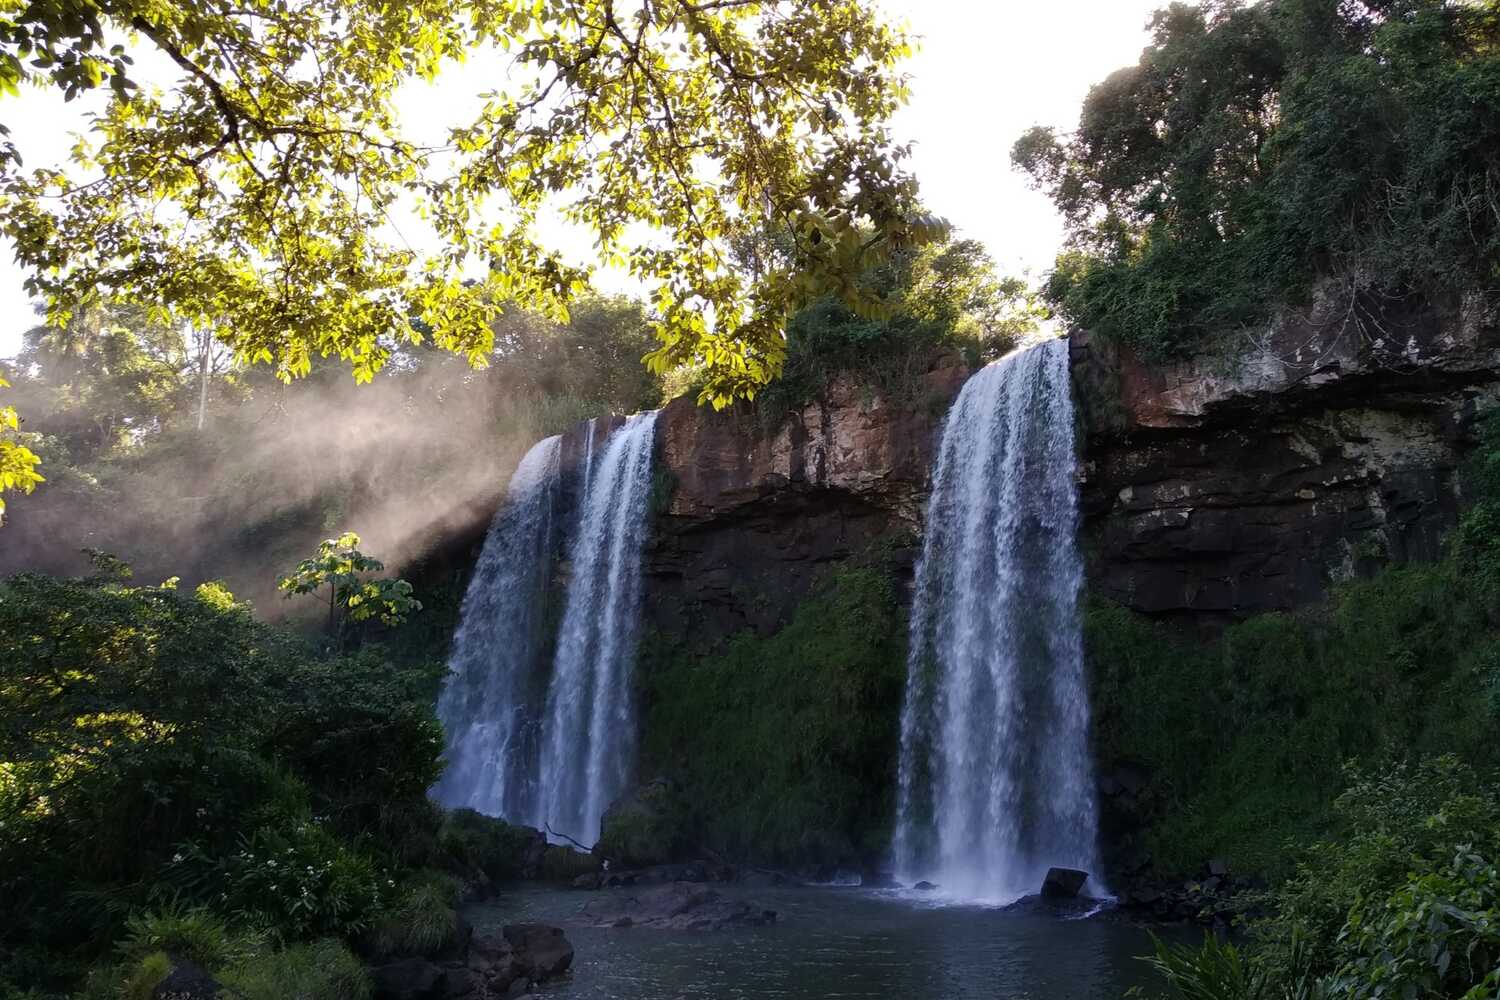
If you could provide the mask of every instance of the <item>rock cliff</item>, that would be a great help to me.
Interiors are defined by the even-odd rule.
[[[1307,604],[1325,595],[1330,584],[1389,562],[1434,559],[1461,500],[1457,472],[1474,439],[1475,418],[1500,396],[1500,335],[1495,316],[1473,300],[1405,310],[1387,305],[1378,312],[1325,295],[1310,309],[1285,314],[1267,329],[1219,341],[1192,359],[1150,367],[1126,351],[1075,333],[1072,344],[1075,390],[1083,425],[1081,481],[1091,591],[1143,612],[1205,623]]]
[[[967,368],[942,365],[924,375],[915,401],[892,402],[846,381],[836,382],[821,400],[791,413],[775,434],[765,434],[753,414],[715,413],[684,398],[669,404],[657,419],[657,469],[667,496],[646,555],[648,615],[655,626],[677,633],[706,627],[718,635],[748,628],[771,630],[806,595],[823,566],[855,556],[877,543],[905,547],[918,534],[937,429],[944,411],[969,374]]]

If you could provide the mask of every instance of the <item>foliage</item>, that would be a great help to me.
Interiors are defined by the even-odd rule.
[[[1340,762],[1356,757],[1372,762],[1411,751],[1460,752],[1479,760],[1500,732],[1484,697],[1489,668],[1500,648],[1469,581],[1449,563],[1389,569],[1373,579],[1340,586],[1326,614],[1263,615],[1231,627],[1210,646],[1193,645],[1119,608],[1095,601],[1086,611],[1085,632],[1093,684],[1096,751],[1105,769],[1121,763],[1143,768],[1151,775],[1139,805],[1149,819],[1146,848],[1164,872],[1191,873],[1210,857],[1229,857],[1243,873],[1285,874],[1287,840],[1306,841],[1327,827],[1330,802],[1345,785]]]
[[[357,624],[377,617],[386,626],[400,626],[410,614],[422,610],[421,602],[414,599],[412,584],[400,579],[369,579],[366,575],[384,570],[383,563],[359,551],[360,537],[352,532],[346,532],[336,538],[326,539],[319,544],[316,556],[300,562],[291,573],[278,580],[278,588],[289,598],[296,595],[312,594],[326,586],[329,590],[328,631],[338,634],[341,648],[343,640],[342,624],[346,620]],[[343,613],[342,619],[337,616],[341,608]]]
[[[69,981],[71,961],[94,959],[117,938],[133,962],[144,951],[200,950],[233,964],[246,929],[263,928],[288,943],[329,933],[351,935],[372,925],[395,899],[406,842],[431,845],[438,824],[424,793],[440,767],[441,734],[430,708],[435,682],[432,671],[393,665],[372,648],[343,658],[320,658],[296,636],[265,626],[215,588],[206,600],[170,587],[134,587],[111,579],[62,580],[22,575],[0,582],[0,887],[14,917],[0,930],[0,965],[21,969],[45,956],[34,981]],[[221,924],[233,932],[227,943],[217,936]]]
[[[419,872],[407,880],[399,889],[396,901],[373,927],[367,939],[374,952],[380,955],[430,955],[449,945],[458,927],[454,907],[459,894],[459,884],[452,876],[436,871]]]
[[[1251,927],[1250,952],[1208,938],[1200,950],[1158,945],[1153,963],[1177,997],[1222,1000],[1373,1000],[1384,997],[1491,997],[1500,981],[1500,873],[1492,859],[1500,848],[1500,801],[1492,787],[1451,755],[1348,773],[1349,787],[1335,803],[1332,835],[1305,847],[1295,875],[1271,894],[1272,915]]]
[[[873,258],[940,233],[943,225],[923,214],[884,123],[906,97],[896,63],[909,52],[906,38],[858,0],[753,0],[726,4],[669,0],[624,10],[605,0],[374,3],[367,0],[256,0],[230,7],[128,0],[93,9],[34,3],[0,20],[0,89],[34,81],[103,102],[71,170],[19,171],[19,150],[1,146],[0,225],[60,327],[103,295],[140,305],[215,334],[244,361],[271,363],[283,378],[306,374],[316,357],[338,356],[366,381],[387,361],[395,344],[428,341],[477,361],[491,350],[490,321],[505,302],[560,318],[590,276],[538,241],[535,220],[552,208],[589,233],[603,262],[620,264],[654,288],[655,371],[696,359],[711,372],[705,397],[719,403],[753,392],[780,369],[784,317],[796,305],[830,290],[867,306],[849,277]],[[498,58],[509,49],[516,67],[471,123],[457,122],[437,139],[403,128],[395,99],[402,87],[469,56]],[[728,243],[774,222],[793,235],[791,265],[753,274],[736,266]],[[391,223],[392,210],[415,202],[437,250],[421,258]],[[164,89],[136,86],[131,52],[154,49],[173,64]]]
[[[862,281],[889,306],[878,318],[861,315],[836,298],[825,297],[796,313],[787,324],[787,357],[782,378],[759,394],[762,422],[774,430],[788,411],[811,402],[837,374],[850,373],[863,385],[907,403],[919,403],[920,379],[943,353],[959,354],[970,365],[993,360],[1036,332],[1047,314],[1020,278],[996,276],[993,263],[980,244],[972,240],[943,240],[893,257],[864,275]]]
[[[896,720],[903,686],[905,635],[891,579],[879,568],[844,568],[836,572],[773,634],[740,633],[720,649],[704,649],[658,636],[642,648],[644,771],[669,774],[692,811],[687,819],[705,846],[733,857],[775,863],[857,864],[878,854],[888,833],[896,755]]]
[[[1182,943],[1166,943],[1152,934],[1154,953],[1144,958],[1167,985],[1172,1000],[1314,1000],[1314,994],[1285,992],[1264,969],[1257,966],[1243,950],[1232,943],[1207,935],[1197,949]],[[1137,989],[1129,995],[1140,996]]]
[[[0,408],[0,524],[4,523],[4,493],[19,490],[29,493],[39,484],[45,481],[35,468],[41,463],[39,457],[23,444],[13,438],[19,427],[19,418],[14,406],[7,405]],[[8,388],[10,383],[0,377],[0,388]]]
[[[1072,322],[1159,356],[1185,351],[1205,332],[1264,320],[1272,306],[1305,296],[1319,275],[1339,275],[1355,322],[1372,328],[1379,300],[1492,288],[1500,261],[1500,14],[1493,3],[1434,0],[1273,0],[1257,4],[1225,0],[1196,6],[1176,2],[1156,13],[1151,42],[1136,66],[1120,69],[1090,91],[1073,134],[1037,127],[1016,142],[1012,159],[1049,193],[1066,220],[1071,244],[1049,280],[1047,295]]]
[[[172,965],[169,957],[165,952],[157,951],[141,957],[132,964],[119,990],[119,996],[124,1000],[152,1000],[157,986],[164,980],[171,971]]]
[[[374,992],[369,975],[356,956],[341,942],[335,939],[323,939],[309,943],[295,945],[279,951],[258,954],[216,973],[222,985],[244,1000],[285,1000],[289,998],[307,998],[311,1000],[368,1000]]]
[[[245,960],[264,948],[264,940],[257,934],[231,931],[224,921],[205,908],[184,906],[176,901],[160,909],[134,913],[125,920],[123,935],[116,947],[122,959],[128,962],[139,961],[159,952],[194,962],[206,968],[219,968]]]
[[[241,840],[238,849],[219,858],[192,846],[174,857],[166,877],[195,891],[239,923],[264,929],[279,941],[297,941],[328,934],[352,936],[366,930],[390,902],[395,883],[368,858],[344,846],[328,831],[311,821],[260,828]]]

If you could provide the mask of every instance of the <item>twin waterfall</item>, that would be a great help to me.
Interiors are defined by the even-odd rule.
[[[652,475],[655,412],[633,417],[610,438],[600,462],[587,465],[584,504],[571,550],[571,573],[552,678],[547,694],[544,742],[540,763],[541,807],[538,825],[586,844],[596,841],[604,811],[624,790],[634,768],[635,722],[632,687],[641,590],[641,551],[644,541]]]
[[[569,553],[571,572],[550,671],[543,669],[550,640],[545,620],[561,532],[556,510],[561,490],[561,437],[540,441],[522,460],[488,534],[465,599],[438,711],[447,733],[447,769],[431,793],[444,806],[470,808],[590,844],[597,838],[604,809],[626,789],[634,763],[635,732],[632,681],[641,588],[640,556],[646,533],[656,413],[633,416],[606,440],[602,456],[593,456],[595,425],[590,421],[581,462],[581,489]]]
[[[545,642],[542,618],[558,529],[556,518],[561,437],[553,436],[538,443],[525,455],[512,477],[506,501],[494,517],[464,600],[446,680],[436,709],[447,734],[447,767],[432,791],[435,800],[449,807],[467,807],[486,814],[530,822],[538,815],[538,721],[533,710],[536,663]]]
[[[1005,901],[1037,890],[1049,865],[1086,869],[1099,893],[1094,790],[1087,744],[1088,712],[1077,604],[1081,586],[1072,409],[1066,342],[1055,339],[1002,359],[968,379],[943,426],[915,584],[906,695],[902,714],[895,854],[900,878],[933,880],[949,898]],[[587,844],[598,839],[602,815],[633,777],[637,738],[632,686],[642,592],[641,552],[648,530],[656,413],[632,417],[596,447],[593,423],[573,471],[563,470],[564,441],[554,436],[533,447],[516,471],[506,502],[494,520],[465,600],[438,712],[448,732],[447,770],[432,792],[444,806],[465,806]],[[548,612],[563,538],[568,538],[568,580],[560,618]],[[565,483],[582,481],[569,514]]]
[[[969,378],[944,423],[933,479],[911,617],[907,685],[902,720],[895,855],[899,877],[930,879],[949,897],[1004,901],[1037,891],[1049,866],[1081,868],[1097,882],[1095,793],[1088,747],[1088,711],[1077,604],[1083,569],[1076,545],[1077,513],[1073,416],[1066,341],[1052,340],[1006,357]]]

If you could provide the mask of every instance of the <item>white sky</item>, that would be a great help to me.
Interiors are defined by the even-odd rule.
[[[920,51],[908,64],[913,99],[893,123],[896,137],[916,143],[910,166],[920,181],[928,208],[954,222],[963,235],[981,239],[1004,271],[1041,273],[1050,265],[1061,239],[1061,225],[1048,200],[1009,167],[1009,148],[1018,135],[1035,123],[1071,128],[1088,88],[1115,69],[1135,62],[1148,37],[1144,27],[1152,11],[1168,0],[878,0],[894,17],[905,20],[920,39]],[[55,92],[37,90],[5,101],[2,116],[30,168],[61,163],[83,123],[84,101],[66,105]],[[500,66],[475,60],[433,85],[416,84],[404,104],[415,123],[461,121],[480,90],[491,88]],[[25,275],[11,262],[9,246],[0,247],[0,358],[16,352],[22,332],[37,322],[21,285]]]

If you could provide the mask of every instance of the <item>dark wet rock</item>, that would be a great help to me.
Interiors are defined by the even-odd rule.
[[[1228,862],[1221,860],[1210,860],[1205,867],[1210,876],[1221,877],[1229,875],[1230,869]]]
[[[764,888],[801,885],[800,880],[784,872],[767,869],[756,869],[742,869],[738,874],[737,882],[744,886]]]
[[[502,930],[503,939],[511,946],[515,961],[522,969],[527,977],[538,982],[543,982],[561,975],[570,968],[574,958],[574,948],[561,928],[538,923],[523,923],[505,926]]]
[[[585,925],[599,927],[642,927],[679,930],[721,930],[739,927],[764,926],[775,922],[776,913],[748,900],[729,897],[705,885],[680,882],[636,892],[615,891],[592,900],[581,909],[580,918]]]
[[[1474,296],[1445,303],[1390,302],[1376,321],[1380,337],[1365,336],[1363,324],[1348,322],[1348,299],[1319,292],[1307,308],[1286,310],[1264,329],[1204,340],[1192,356],[1168,363],[1148,363],[1124,346],[1078,331],[1071,338],[1075,398],[1084,427],[1081,502],[1090,591],[1136,610],[1212,627],[1263,611],[1295,609],[1325,599],[1331,584],[1391,564],[1440,557],[1441,539],[1461,509],[1457,471],[1476,441],[1476,416],[1500,390],[1500,321],[1492,305]]]
[[[1044,897],[1070,899],[1076,897],[1089,877],[1087,872],[1071,868],[1053,867],[1048,870],[1044,879],[1041,891]]]
[[[416,956],[377,966],[371,969],[374,1000],[442,1000],[448,995],[445,968],[431,961]]]
[[[912,886],[912,890],[925,892],[935,890],[939,887],[935,884],[924,880],[918,882]]]
[[[440,960],[416,956],[375,966],[371,971],[375,1000],[488,1000],[525,994],[535,985],[566,974],[574,958],[573,947],[559,927],[531,923],[505,926],[500,933],[465,937],[462,950],[455,949]]]
[[[174,961],[171,971],[154,989],[151,995],[152,1000],[212,1000],[220,995],[221,986],[206,969],[191,961]]]

